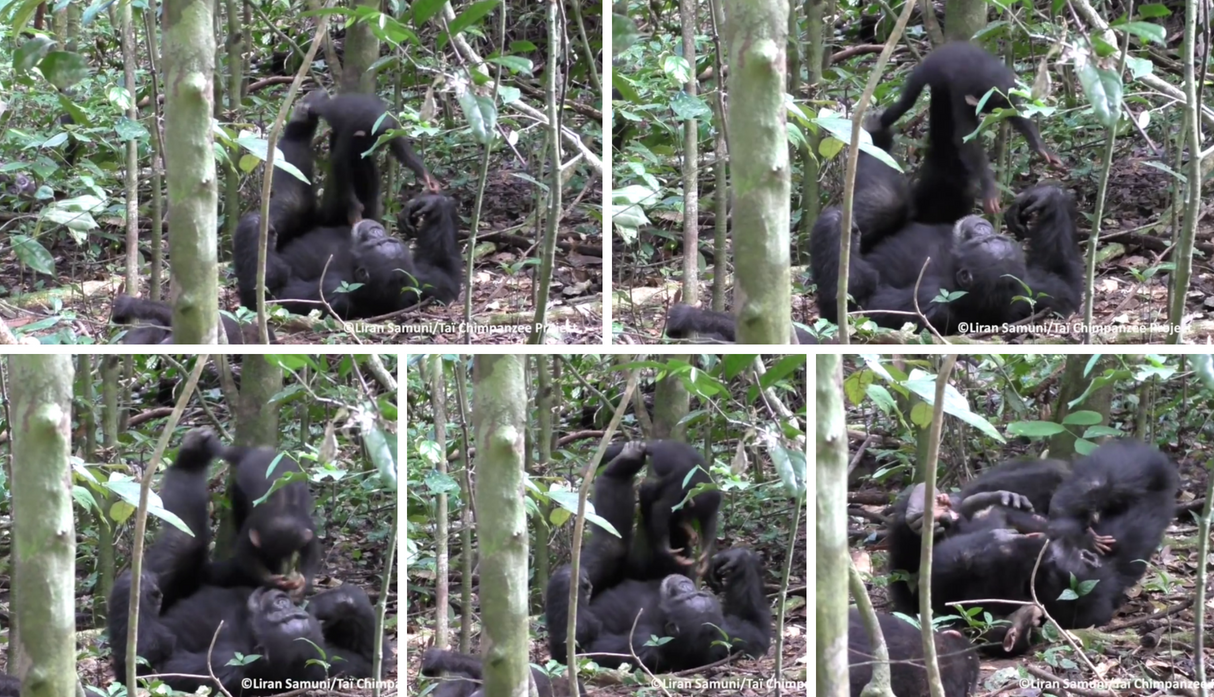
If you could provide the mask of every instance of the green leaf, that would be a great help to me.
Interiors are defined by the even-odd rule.
[[[613,57],[626,50],[642,38],[633,19],[625,14],[613,13],[612,18],[612,28],[613,36],[612,47]]]
[[[48,81],[62,92],[67,90],[85,79],[88,75],[88,66],[83,56],[77,53],[62,51],[54,51],[47,54],[39,64],[39,68]]]
[[[1006,427],[1009,434],[1015,436],[1021,436],[1033,438],[1042,438],[1049,437],[1066,432],[1066,430],[1062,425],[1048,421],[1020,421],[1011,423]]]
[[[1120,117],[1122,90],[1120,75],[1114,71],[1105,70],[1097,67],[1091,61],[1084,61],[1078,67],[1078,74],[1085,93],[1099,122],[1106,127],[1115,126]]]
[[[1155,43],[1162,46],[1166,44],[1166,30],[1161,26],[1149,22],[1131,21],[1120,27],[1132,35],[1137,37],[1145,41]]]
[[[491,99],[487,97],[481,97],[470,91],[465,91],[459,100],[463,111],[467,119],[469,127],[478,143],[485,145],[491,144],[495,136],[494,130],[496,118],[496,112]]]
[[[1102,420],[1101,414],[1097,412],[1089,410],[1083,410],[1070,413],[1063,420],[1063,425],[1083,425],[1090,426],[1099,424]]]
[[[669,80],[676,86],[681,86],[689,82],[692,78],[694,71],[688,62],[684,57],[676,55],[667,55],[663,60],[662,69]]]
[[[460,33],[465,29],[475,24],[499,7],[500,3],[496,0],[484,0],[470,6],[463,12],[458,15],[454,21],[449,24],[448,31],[449,35],[453,36]]]
[[[1163,4],[1146,4],[1137,8],[1138,16],[1145,18],[1151,18],[1166,17],[1172,14],[1171,10]]]
[[[43,57],[49,53],[50,49],[55,43],[53,39],[45,36],[38,36],[28,40],[19,47],[13,56],[13,69],[15,73],[20,74],[27,73],[34,68]]]
[[[412,4],[413,24],[419,27],[425,24],[439,13],[448,0],[420,0]]]
[[[38,241],[26,235],[14,234],[9,238],[15,255],[20,263],[39,273],[50,276],[54,276],[54,259],[50,252]]]
[[[501,65],[513,74],[529,75],[533,75],[534,63],[530,59],[520,56],[497,56],[488,58],[487,62]]]

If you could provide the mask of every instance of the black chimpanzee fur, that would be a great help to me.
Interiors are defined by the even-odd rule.
[[[853,309],[862,309],[880,326],[897,329],[908,321],[923,326],[915,307],[938,333],[953,334],[1022,320],[1044,308],[1066,317],[1082,303],[1083,267],[1077,247],[1076,212],[1071,195],[1052,185],[1037,185],[1021,193],[1004,216],[1010,236],[999,234],[986,220],[972,215],[974,180],[980,180],[987,208],[998,211],[998,195],[981,143],[962,139],[978,126],[974,108],[992,87],[1005,91],[1015,84],[1010,70],[980,48],[959,42],[937,49],[909,78],[901,100],[884,114],[865,120],[875,145],[889,152],[894,141],[889,126],[910,107],[925,85],[932,86],[928,152],[911,186],[905,177],[867,153],[860,152],[854,198],[848,286]],[[836,291],[838,280],[842,211],[836,206],[822,211],[811,232],[811,268],[820,316],[837,324]],[[718,340],[733,341],[735,321],[732,316],[676,304],[668,315],[667,334],[677,339],[695,334]],[[1055,164],[1058,159],[1046,150],[1035,127],[1026,119],[1016,116],[1011,121],[1037,151]],[[1011,102],[994,93],[983,107],[1008,106]],[[813,337],[797,328],[800,343],[813,343]],[[937,297],[960,294],[946,302]]]
[[[406,210],[415,210],[420,221],[413,253],[402,240],[387,236],[378,220],[370,215],[360,221],[351,219],[352,200],[360,207],[378,210],[378,171],[370,158],[363,158],[361,147],[375,141],[359,134],[374,124],[361,122],[367,111],[342,116],[336,106],[348,102],[349,95],[329,100],[307,98],[297,106],[279,144],[285,160],[310,177],[314,168],[311,142],[321,113],[334,125],[332,158],[336,175],[330,177],[329,190],[341,193],[327,196],[318,209],[313,188],[277,167],[273,173],[274,183],[269,213],[271,234],[266,263],[266,295],[296,314],[305,314],[312,309],[328,310],[342,319],[368,318],[409,307],[428,296],[447,303],[459,298],[462,278],[456,239],[458,221],[453,200],[438,194],[427,194],[406,204]],[[255,212],[242,217],[234,237],[234,261],[242,305],[255,308],[259,216]],[[403,139],[393,140],[393,150],[403,149],[402,161],[424,168]],[[373,187],[368,175],[375,174]]]
[[[897,697],[917,697],[928,694],[927,679],[920,629],[893,615],[877,613],[878,622],[887,647],[890,664],[892,689]],[[942,685],[946,697],[968,697],[976,683],[979,675],[979,659],[969,641],[959,632],[952,630],[935,631],[935,642]],[[851,697],[860,697],[862,691],[871,679],[873,658],[870,639],[857,610],[853,607],[849,612],[849,633],[848,648],[850,693]]]
[[[121,342],[127,344],[174,344],[172,330],[172,307],[166,303],[120,294],[113,299],[111,321],[116,324],[133,325],[123,336]],[[256,325],[239,323],[221,312],[220,320],[229,345],[259,343],[256,330]],[[269,333],[271,343],[277,343],[272,328]]]
[[[399,127],[399,123],[388,111],[387,105],[375,95],[352,93],[340,94],[330,98],[324,90],[316,90],[305,96],[304,102],[310,113],[319,116],[329,123],[332,129],[330,140],[330,170],[320,208],[322,217],[318,224],[325,226],[338,226],[351,224],[360,217],[377,220],[382,218],[382,203],[379,193],[379,169],[373,156],[364,156],[375,144],[380,135]],[[399,162],[413,171],[429,192],[439,192],[440,186],[426,168],[406,137],[396,136],[388,142],[389,150]]]
[[[1125,592],[1145,574],[1147,566],[1175,514],[1175,496],[1180,483],[1177,468],[1162,451],[1138,441],[1127,439],[1106,443],[1075,463],[1072,476],[1058,489],[1051,502],[1049,533],[1052,543],[1038,580],[1038,594],[1050,615],[1067,629],[1108,624],[1117,608],[1125,601]],[[1070,586],[1072,573],[1079,583],[1096,579],[1099,583],[1088,593],[1071,600],[1059,598]]]
[[[983,611],[1008,621],[987,631],[983,638],[995,653],[1019,654],[1029,650],[1031,629],[1043,618],[1039,608],[1031,604],[1033,592],[1050,616],[1066,629],[1105,625],[1125,599],[1125,592],[1142,577],[1174,514],[1178,474],[1172,462],[1156,448],[1133,440],[1110,441],[1077,461],[1069,473],[1056,461],[1021,461],[990,470],[953,498],[946,494],[938,500],[935,523],[940,528],[932,559],[932,594],[934,615],[957,614],[951,603],[980,600]],[[891,570],[918,570],[919,539],[907,523],[916,506],[913,489],[907,501],[900,501],[888,537]],[[899,612],[917,613],[917,598],[901,581],[891,583],[891,596]],[[1036,578],[1031,575],[1038,556],[1043,557]],[[1036,517],[1048,513],[1044,527]],[[921,530],[929,529],[924,519]]]
[[[598,664],[613,667],[632,662],[627,656],[633,651],[647,669],[656,672],[676,671],[706,665],[738,651],[756,657],[766,653],[771,637],[771,611],[764,597],[758,557],[748,549],[735,548],[716,553],[709,567],[710,584],[723,595],[723,602],[707,591],[698,591],[682,571],[660,580],[637,580],[629,568],[636,500],[632,484],[634,476],[644,465],[645,443],[630,443],[622,447],[595,482],[593,501],[597,512],[621,534],[619,538],[595,526],[583,554],[575,635],[581,652],[593,655]],[[554,572],[546,591],[546,611],[550,653],[555,660],[566,663],[566,631],[571,570],[568,564]],[[670,636],[672,640],[660,645],[647,645],[651,636]],[[636,534],[648,535],[643,528]]]
[[[166,525],[146,554],[142,577],[136,653],[148,664],[137,667],[140,674],[165,673],[164,681],[175,690],[192,692],[203,686],[215,686],[207,676],[212,670],[227,691],[236,696],[268,695],[284,691],[282,683],[248,681],[321,680],[328,674],[370,678],[375,622],[368,605],[345,605],[360,616],[347,618],[348,626],[363,627],[367,636],[356,637],[324,629],[325,618],[299,608],[284,591],[274,588],[218,587],[205,582],[209,575],[207,553],[209,534],[207,482],[209,463],[225,450],[211,431],[197,428],[186,435],[176,461],[166,472],[160,489],[164,507],[185,522],[193,536]],[[125,652],[131,575],[129,570],[119,575],[109,598],[107,631],[116,677],[124,679],[128,656]],[[312,600],[321,608],[327,606],[326,592]],[[234,660],[238,654],[260,657],[250,662]]]
[[[321,552],[312,517],[312,500],[301,467],[293,458],[269,448],[227,447],[220,455],[230,463],[235,473],[231,490],[233,520],[239,534],[231,557],[211,564],[208,577],[210,583],[223,587],[272,585],[290,591],[300,591],[299,596],[310,592],[320,562]],[[269,493],[277,480],[293,473],[297,479]],[[300,579],[292,578],[290,564],[298,554]],[[253,505],[268,494],[268,498],[259,505]]]
[[[907,78],[899,101],[880,116],[880,129],[887,130],[915,104],[924,87],[931,87],[930,122],[935,128],[932,136],[951,134],[949,151],[959,152],[969,202],[973,200],[972,183],[977,180],[986,212],[993,215],[999,213],[999,195],[992,172],[980,139],[964,142],[964,137],[977,130],[979,123],[976,107],[982,102],[982,114],[998,109],[1014,108],[1018,100],[1010,96],[1010,90],[1016,86],[1016,76],[1002,61],[982,48],[964,41],[954,41],[935,49]],[[1027,117],[1013,116],[1008,118],[1009,123],[1024,136],[1033,151],[1055,166],[1061,166],[1061,161],[1046,148],[1035,125]],[[971,206],[941,210],[933,217],[928,210],[922,211],[921,223],[951,223],[970,211]],[[934,192],[926,188],[931,182],[921,181],[915,198],[920,199]],[[932,146],[942,147],[945,143],[937,139]]]
[[[628,561],[628,577],[640,580],[660,580],[672,574],[681,574],[693,579],[703,576],[713,555],[721,493],[714,489],[702,491],[683,503],[688,494],[700,485],[711,484],[707,463],[695,448],[685,443],[671,440],[653,440],[645,443],[644,450],[636,453],[624,443],[610,445],[604,457],[608,462],[616,461],[620,472],[642,466],[647,455],[650,463],[649,471],[640,488],[641,532],[634,538]],[[701,551],[698,557],[694,554],[698,546]],[[640,460],[629,463],[630,456]]]

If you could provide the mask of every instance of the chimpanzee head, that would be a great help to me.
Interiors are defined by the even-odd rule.
[[[979,301],[987,300],[993,294],[1027,275],[1023,248],[1016,240],[998,233],[991,224],[980,216],[970,215],[958,221],[954,227],[953,258],[956,284],[958,289],[967,291]]]
[[[668,636],[677,637],[685,633],[698,631],[706,624],[720,627],[724,622],[722,611],[718,600],[712,593],[697,590],[694,583],[690,578],[680,575],[669,575],[663,579],[660,588],[659,612],[665,619],[665,630]]]
[[[352,229],[353,246],[352,253],[354,264],[354,280],[359,283],[401,286],[402,280],[397,271],[413,269],[412,256],[406,244],[401,240],[388,235],[382,225],[373,220],[365,219],[358,222]]]
[[[256,590],[250,595],[247,604],[259,650],[263,651],[271,662],[276,660],[279,655],[292,648],[293,643],[298,637],[318,638],[321,634],[319,621],[292,601],[288,594],[280,589],[263,587]]]

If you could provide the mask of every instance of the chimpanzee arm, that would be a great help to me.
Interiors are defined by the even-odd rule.
[[[724,598],[722,605],[725,621],[722,628],[729,637],[732,644],[732,653],[740,652],[756,658],[765,655],[769,647],[771,638],[771,611],[763,592],[759,557],[751,550],[744,548],[732,548],[718,553],[713,559],[711,573],[723,586]]]
[[[811,232],[811,273],[817,288],[817,303],[821,317],[837,324],[836,302],[839,271],[839,255],[841,231],[842,211],[836,207],[825,209],[816,221]],[[861,253],[861,232],[853,220],[848,281],[848,292],[856,304],[866,308],[871,295],[879,285],[881,275]]]
[[[1049,184],[1041,184],[1022,192],[1008,210],[1005,219],[1009,231],[1019,238],[1029,241],[1027,278],[1023,279],[1040,305],[1066,316],[1076,311],[1081,303],[1084,283],[1082,261],[1076,246],[1076,213],[1074,201],[1068,192]],[[1023,317],[1031,314],[1027,303],[1018,303],[1014,306]]]
[[[413,225],[416,236],[414,261],[417,286],[421,291],[423,297],[431,297],[445,303],[452,302],[460,297],[463,283],[462,264],[458,249],[457,239],[459,221],[455,199],[435,194],[428,194],[417,197],[406,204],[406,218]]]
[[[375,653],[376,627],[376,618],[373,606],[363,590],[355,586],[345,585],[319,594],[309,601],[308,611],[320,621],[325,640],[331,653],[336,653],[343,660],[335,662],[334,667],[339,674],[355,677],[371,677]]]
[[[556,570],[550,578],[545,594],[545,609],[550,657],[560,663],[568,664],[566,647],[567,637],[569,585],[572,567],[567,564]],[[593,590],[589,582],[585,567],[580,569],[582,584],[579,589],[575,634],[578,646],[585,650],[601,633],[601,622],[589,607],[589,597]]]
[[[1008,123],[1023,135],[1032,150],[1037,153],[1050,164],[1055,167],[1063,167],[1063,161],[1045,146],[1037,128],[1028,117],[1019,116],[1008,117]]]
[[[708,343],[712,342],[731,343],[736,342],[736,319],[732,314],[679,303],[671,306],[667,318],[666,335],[674,339],[695,339],[699,343]],[[794,325],[793,329],[797,337],[798,343],[804,345],[818,344],[818,339],[802,328]]]

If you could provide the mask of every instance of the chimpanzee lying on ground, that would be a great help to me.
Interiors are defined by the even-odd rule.
[[[920,629],[893,615],[878,613],[877,618],[887,646],[891,675],[891,686],[896,697],[920,697],[928,694],[927,680]],[[977,681],[979,673],[978,656],[965,636],[954,630],[943,630],[935,632],[935,642],[942,685],[946,697],[968,697]],[[873,658],[870,639],[856,608],[849,610],[849,677],[851,697],[858,697],[871,679]]]
[[[485,692],[482,686],[483,678],[483,663],[481,658],[452,651],[435,648],[430,648],[422,655],[421,675],[436,677],[447,672],[446,679],[431,693],[429,697],[484,697]],[[532,666],[531,672],[539,697],[568,697],[570,693],[567,677],[551,677]],[[579,681],[580,694],[586,694]]]
[[[210,670],[232,695],[261,695],[282,692],[284,680],[322,680],[327,674],[369,678],[372,672],[375,618],[363,591],[349,586],[323,593],[312,600],[319,610],[336,605],[351,611],[338,622],[329,614],[315,614],[298,607],[285,592],[277,588],[219,587],[207,583],[209,530],[207,480],[210,463],[225,450],[213,433],[206,429],[195,429],[185,436],[176,461],[165,473],[160,490],[165,509],[177,515],[193,532],[193,536],[166,524],[146,555],[141,578],[137,654],[148,663],[138,667],[138,672],[176,674],[162,678],[173,689],[192,692],[203,686],[214,686]],[[120,680],[125,678],[127,622],[132,575],[127,571],[119,575],[109,598],[107,631],[115,674]],[[250,662],[236,659],[238,654],[260,657]]]
[[[656,673],[701,667],[738,651],[757,658],[767,652],[771,633],[770,610],[763,593],[758,556],[741,547],[717,552],[709,567],[709,585],[725,596],[722,603],[712,593],[696,590],[684,564],[677,567],[684,571],[658,580],[639,580],[631,575],[628,561],[632,547],[633,523],[636,501],[631,482],[644,463],[645,443],[629,443],[608,463],[595,482],[593,499],[596,513],[608,521],[620,534],[619,538],[597,527],[592,530],[580,567],[576,633],[580,654],[593,654],[598,664],[612,668],[633,661],[630,656],[633,651],[647,669]],[[551,656],[559,662],[566,663],[566,635],[571,567],[566,564],[553,574],[546,591],[546,612]],[[650,636],[670,637],[672,641],[651,646]],[[644,525],[636,531],[639,539],[649,537]],[[650,549],[660,550],[646,539]]]
[[[879,326],[896,329],[909,322],[924,326],[919,312],[939,334],[969,332],[1022,320],[1045,308],[1066,317],[1082,303],[1083,269],[1077,246],[1074,202],[1068,193],[1052,185],[1039,184],[1021,193],[1004,216],[1010,236],[1000,234],[979,216],[966,215],[973,209],[972,179],[990,176],[980,144],[961,142],[977,119],[956,116],[957,105],[949,100],[949,81],[956,81],[958,100],[972,92],[985,80],[993,81],[981,93],[1000,84],[1001,76],[979,62],[980,71],[944,70],[939,65],[958,49],[949,49],[917,75],[893,113],[865,120],[875,145],[889,152],[894,138],[887,126],[911,105],[924,84],[933,85],[928,152],[910,188],[902,175],[861,151],[855,189],[848,284],[853,307],[860,308]],[[820,316],[837,324],[836,291],[838,283],[842,210],[834,206],[821,213],[811,232],[811,268]],[[667,333],[675,339],[696,334],[719,340],[733,340],[735,319],[727,315],[676,304],[669,313]],[[1046,152],[1029,121],[1018,122],[1036,149]],[[797,329],[798,340],[808,344],[814,338]]]
[[[918,322],[915,307],[940,334],[953,334],[977,325],[993,326],[1022,320],[1045,308],[1065,316],[1075,311],[1082,301],[1083,271],[1077,248],[1074,203],[1069,194],[1052,185],[1038,185],[1021,193],[1004,216],[1008,229],[1016,238],[1000,234],[981,217],[968,215],[948,224],[923,223],[937,209],[966,208],[971,205],[963,187],[950,180],[961,170],[960,158],[952,145],[952,134],[940,133],[935,120],[929,124],[931,145],[910,205],[915,214],[907,224],[882,237],[882,230],[854,232],[848,291],[856,306],[864,308],[878,325],[895,329],[907,322]],[[817,220],[812,232],[812,274],[819,291],[818,302],[821,317],[837,322],[834,290],[837,286],[841,211],[829,208]],[[858,180],[856,200],[868,200],[868,183]],[[961,294],[945,302],[936,299],[944,294]],[[1027,255],[1018,240],[1027,241],[1031,254]],[[882,183],[877,191],[887,191]]]
[[[988,522],[996,515],[1002,516],[994,527],[1010,527],[1026,532],[1044,532],[1051,496],[1069,473],[1068,464],[1057,460],[1016,459],[985,471],[955,494],[937,492],[935,518],[931,526],[925,520],[924,484],[917,485],[897,499],[887,532],[889,570],[901,572],[904,578],[890,582],[889,595],[895,611],[911,615],[918,612],[917,576],[919,568],[920,535],[926,530],[933,530],[937,545],[952,536],[989,528]],[[1012,524],[1004,524],[1010,516]]]
[[[362,123],[363,112],[340,118],[335,106],[346,102],[339,100],[324,101],[322,110],[334,128],[332,158],[335,172],[350,172],[350,181],[334,175],[329,178],[324,202],[318,207],[312,186],[277,168],[273,171],[273,192],[269,208],[271,238],[268,243],[265,280],[267,295],[298,315],[317,308],[345,319],[365,318],[405,309],[430,296],[445,303],[458,299],[462,284],[462,268],[456,241],[458,221],[454,200],[439,194],[426,194],[406,204],[407,218],[416,221],[414,252],[403,240],[387,235],[379,221],[369,217],[358,221],[350,218],[353,205],[378,211],[378,181],[372,187],[366,175],[375,165],[357,149],[365,137],[358,134],[371,125]],[[314,168],[312,142],[318,122],[311,99],[305,99],[297,106],[279,144],[284,158],[310,179]],[[242,305],[255,308],[259,217],[255,212],[241,217],[234,238],[234,261]],[[328,226],[318,226],[316,220],[339,222]],[[421,166],[415,155],[408,159]],[[351,160],[338,165],[338,158]]]
[[[933,554],[932,598],[934,615],[956,614],[950,603],[981,599],[983,610],[1009,622],[989,630],[984,637],[996,652],[1016,654],[1029,650],[1031,630],[1043,616],[1032,603],[1032,584],[1039,600],[1064,629],[1107,624],[1125,597],[1125,591],[1140,579],[1172,518],[1178,479],[1174,464],[1157,449],[1133,440],[1110,441],[1075,463],[1073,473],[1064,475],[1057,461],[1009,463],[981,476],[935,518],[942,525]],[[890,569],[917,570],[919,541],[909,528],[906,517],[896,511],[913,509],[913,490],[909,501],[897,507],[889,534]],[[979,489],[997,494],[999,502],[983,514],[967,517],[966,495]],[[890,589],[897,611],[917,613],[917,599],[906,585],[894,581]],[[1025,515],[1025,499],[1033,503],[1034,512],[1048,512],[1048,537],[1034,517]],[[1034,565],[1045,544],[1049,544],[1035,580],[1031,577]],[[1082,583],[1095,580],[1095,587],[1083,590]],[[1041,508],[1043,498],[1050,497],[1048,509]],[[992,599],[1014,601],[1000,604]]]
[[[1175,504],[1179,481],[1178,469],[1163,452],[1138,441],[1128,439],[1106,443],[1075,463],[1073,474],[1058,490],[1050,504],[1048,565],[1043,561],[1043,572],[1037,577],[1038,595],[1049,613],[1064,627],[1100,626],[1109,623],[1116,609],[1126,600],[1125,592],[1145,574],[1148,564],[1175,515]],[[1095,589],[1073,600],[1059,599],[1064,590],[1071,588],[1072,573],[1079,584],[1096,579]]]
[[[174,344],[172,330],[172,307],[166,303],[120,294],[114,298],[112,309],[111,321],[116,324],[136,325],[126,331],[121,343],[130,344]],[[221,312],[220,320],[229,345],[259,343],[255,324],[241,324]],[[271,344],[277,341],[271,328],[269,334]]]

